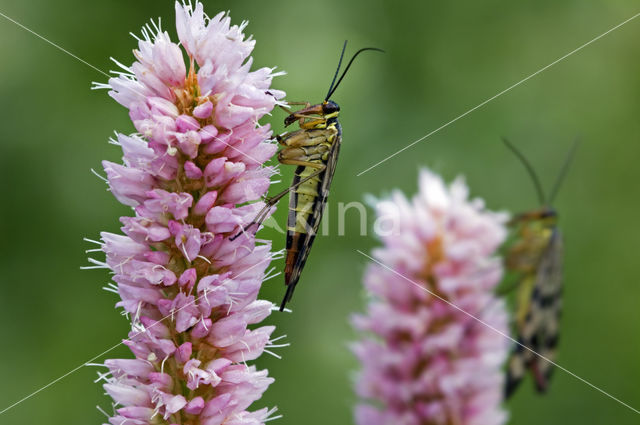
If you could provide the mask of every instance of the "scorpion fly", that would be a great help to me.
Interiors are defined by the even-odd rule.
[[[537,209],[516,215],[509,224],[516,228],[516,240],[509,249],[506,256],[506,268],[518,275],[517,285],[515,325],[518,343],[509,358],[505,391],[505,396],[509,398],[522,380],[527,370],[531,371],[537,392],[546,392],[554,366],[549,361],[554,362],[559,333],[559,323],[562,305],[563,267],[563,238],[557,226],[557,213],[551,206],[577,147],[576,141],[567,156],[549,198],[545,198],[540,182],[533,168],[524,156],[508,140],[503,139],[504,143],[522,162],[534,183],[541,207]]]
[[[340,84],[356,57],[361,53],[368,50],[384,52],[380,49],[369,47],[360,49],[353,55],[339,78],[338,78],[347,43],[345,40],[335,73],[327,94],[321,103],[313,105],[308,102],[293,102],[288,105],[305,105],[302,109],[295,111],[282,107],[289,114],[284,120],[285,128],[297,122],[300,129],[279,134],[276,139],[282,147],[277,157],[280,164],[297,166],[292,183],[288,189],[266,200],[266,204],[253,221],[246,226],[243,232],[254,226],[259,226],[280,199],[290,192],[290,198],[287,223],[286,250],[286,261],[284,273],[286,292],[280,307],[280,312],[291,299],[317,233],[329,193],[337,162],[342,136],[342,130],[338,120],[340,106],[330,98]]]

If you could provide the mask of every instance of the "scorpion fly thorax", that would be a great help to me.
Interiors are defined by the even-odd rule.
[[[515,217],[510,224],[515,228],[517,236],[517,240],[512,244],[507,253],[506,260],[506,264],[507,268],[513,271],[527,273],[534,272],[540,261],[545,249],[548,245],[556,228],[557,216],[554,210],[547,208],[541,209],[521,214]]]
[[[340,108],[338,104],[331,100],[323,102],[322,106],[323,110],[324,118],[326,119],[326,123],[325,127],[330,131],[328,138],[329,143],[333,143],[337,137],[341,134],[341,128],[338,119],[340,111]]]

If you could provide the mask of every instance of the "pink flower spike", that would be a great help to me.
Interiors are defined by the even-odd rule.
[[[188,342],[186,342],[179,346],[176,352],[176,360],[180,363],[185,363],[191,358],[192,352],[192,343]]]
[[[170,258],[169,254],[165,252],[155,251],[148,252],[150,251],[148,251],[144,253],[144,255],[145,259],[155,264],[160,265],[166,265]]]
[[[184,165],[184,168],[185,174],[189,179],[196,180],[201,179],[203,175],[203,173],[201,169],[191,161],[186,161]]]
[[[185,270],[178,280],[179,285],[186,288],[184,289],[189,293],[190,293],[197,279],[197,272],[195,268],[192,268]]]
[[[366,313],[353,318],[353,326],[364,335],[352,350],[362,365],[355,389],[362,401],[355,409],[355,421],[359,425],[428,424],[439,425],[501,425],[506,423],[507,415],[502,409],[503,377],[501,367],[508,353],[509,341],[497,331],[508,334],[508,319],[504,303],[495,297],[494,291],[502,276],[502,264],[494,254],[506,235],[504,225],[508,215],[486,210],[479,199],[469,200],[467,187],[460,178],[447,187],[440,177],[424,169],[420,175],[419,193],[409,200],[396,191],[389,199],[379,201],[376,206],[378,218],[392,225],[379,234],[384,246],[373,251],[374,259],[365,272],[364,286],[372,294]]]
[[[123,151],[123,165],[103,161],[110,189],[118,201],[133,208],[133,216],[121,217],[123,235],[102,233],[103,250],[120,298],[116,305],[123,308],[131,322],[131,330],[124,342],[136,358],[105,360],[110,373],[103,378],[105,391],[113,399],[115,412],[108,422],[113,425],[175,424],[264,424],[274,410],[248,410],[273,381],[266,372],[247,364],[262,354],[274,327],[259,325],[271,313],[272,303],[256,299],[272,255],[269,243],[229,239],[253,218],[270,183],[270,171],[263,166],[273,152],[270,127],[258,125],[258,120],[276,106],[270,91],[284,97],[284,93],[269,87],[275,75],[270,67],[251,71],[254,41],[243,35],[245,24],[232,26],[230,17],[223,13],[209,19],[201,3],[185,4],[176,2],[176,25],[180,40],[176,43],[156,24],[145,27],[134,52],[135,61],[109,80],[110,95],[127,109],[138,134],[116,136]],[[211,148],[213,140],[224,142]]]
[[[161,390],[168,390],[172,387],[173,383],[172,377],[165,373],[154,372],[149,375],[149,381],[153,384],[154,388]]]
[[[176,127],[178,132],[185,133],[189,131],[196,131],[200,129],[200,125],[197,120],[193,117],[188,115],[180,115],[176,120]]]
[[[205,119],[210,117],[213,110],[213,103],[209,100],[207,100],[207,101],[201,104],[194,108],[193,113],[194,117],[201,119]]]
[[[208,318],[198,322],[193,328],[191,332],[191,336],[196,339],[204,338],[208,335],[212,326],[212,321]]]
[[[202,216],[206,215],[209,210],[215,205],[217,198],[217,191],[209,191],[199,199],[194,208],[193,213],[197,215]]]
[[[145,199],[145,193],[154,186],[154,182],[153,177],[143,170],[127,167],[112,163],[108,161],[103,161],[103,165],[108,179],[111,190],[115,197],[122,203],[129,206],[135,206]]]
[[[175,137],[176,137],[178,141],[178,145],[181,151],[188,157],[192,159],[198,155],[198,149],[201,142],[200,136],[198,132],[191,130],[184,133],[176,133]]]
[[[212,125],[208,125],[204,127],[199,131],[199,132],[201,139],[201,143],[206,144],[204,143],[208,143],[216,137],[218,133],[218,131],[216,127]]]
[[[173,119],[177,119],[179,111],[175,104],[170,101],[166,99],[159,97],[152,97],[148,99],[147,103],[151,110],[151,113],[153,113],[167,116]]]
[[[185,412],[188,414],[193,415],[199,415],[202,411],[204,407],[205,403],[204,399],[201,397],[194,397],[188,404],[185,408]]]

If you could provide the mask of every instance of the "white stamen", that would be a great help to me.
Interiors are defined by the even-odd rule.
[[[96,405],[96,408],[97,410],[108,418],[109,418],[112,416],[108,414],[98,405]]]
[[[139,320],[142,304],[142,302],[139,302],[137,306],[135,315],[133,319],[134,322],[136,322]]]
[[[166,356],[161,363],[161,370],[160,372],[161,374],[164,373],[164,366],[166,361],[169,357],[170,356]]]
[[[110,57],[110,60],[114,62],[117,66],[124,70],[128,72],[128,75],[133,76],[134,74],[133,69],[132,71],[131,67],[125,65],[119,62],[119,61],[112,57]],[[116,74],[119,72],[117,71],[109,71]]]
[[[102,287],[102,289],[108,292],[111,292],[115,294],[119,294],[118,288],[112,283],[110,283],[106,286]]]
[[[207,258],[201,255],[198,255],[197,258],[200,258],[207,262],[208,264],[212,264],[210,260]]]
[[[287,337],[287,335],[282,335],[280,336],[270,340],[270,343],[275,342],[279,340]]]
[[[273,407],[273,408],[268,411],[265,420],[264,418],[264,422],[266,422],[282,418],[283,416],[284,415],[280,415],[272,417],[270,416],[273,414],[278,410],[276,406]]]
[[[276,277],[282,274],[282,272],[281,271],[277,271],[273,274],[272,275],[270,274],[276,270],[276,268],[274,267],[268,271],[265,275],[263,279],[263,282],[267,282],[267,281]]]
[[[248,364],[247,364],[244,356],[244,352],[241,352],[242,359],[242,363],[244,364],[246,369],[248,370],[249,368]],[[250,350],[250,347],[245,343],[247,342],[241,341],[247,348],[247,350]]]
[[[268,354],[269,354],[278,359],[282,359],[282,357],[272,352],[265,348],[263,351]]]
[[[109,382],[109,380],[108,376],[109,376],[111,372],[101,373],[97,372],[98,378],[92,382],[97,383],[101,381]]]
[[[181,247],[184,255],[188,262],[191,263],[192,260],[189,257],[186,250],[185,244],[183,243]]]
[[[112,89],[112,88],[109,84],[96,82],[91,82],[92,86],[89,88],[92,90],[108,89]]]
[[[105,177],[99,174],[96,170],[92,168],[90,169],[92,173],[105,182],[107,182],[108,184],[108,179]]]
[[[107,264],[105,263],[92,258],[88,258],[88,262],[95,264],[94,266],[84,266],[80,267],[81,270],[98,269],[105,269],[109,268]]]
[[[204,316],[202,316],[201,319],[203,326],[205,329],[205,330],[209,331],[209,329],[206,324]]]
[[[208,296],[207,298],[209,288],[205,288],[203,292],[204,292],[203,296],[205,300],[207,303],[208,307],[211,307],[210,301],[208,300]]]

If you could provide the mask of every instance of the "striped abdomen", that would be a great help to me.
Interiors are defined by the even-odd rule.
[[[317,231],[316,221],[320,219],[322,213],[318,214],[318,208],[323,208],[324,199],[321,195],[321,181],[324,176],[324,172],[299,185],[290,195],[290,202],[288,216],[286,248],[287,252],[285,270],[285,282],[291,292],[298,280]],[[315,168],[301,166],[296,169],[294,180],[294,184],[317,171]]]

